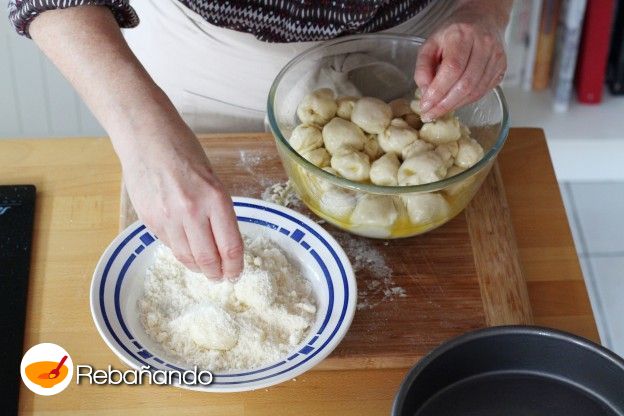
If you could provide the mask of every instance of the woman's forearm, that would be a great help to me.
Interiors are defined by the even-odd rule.
[[[30,36],[73,85],[111,137],[116,150],[122,160],[133,154],[133,150],[145,145],[141,141],[151,137],[149,129],[162,129],[163,125],[173,129],[186,128],[169,99],[153,81],[129,48],[110,10],[99,6],[83,6],[68,9],[45,11],[30,24]]]
[[[474,14],[491,17],[493,22],[503,31],[509,22],[509,18],[513,4],[513,0],[457,0],[457,9],[463,13]]]

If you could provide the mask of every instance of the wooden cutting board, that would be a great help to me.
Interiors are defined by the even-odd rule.
[[[482,187],[465,211],[445,225],[422,236],[395,240],[375,240],[351,235],[328,224],[322,224],[341,244],[355,267],[358,284],[358,309],[348,334],[332,354],[317,367],[324,369],[408,367],[446,339],[480,327],[510,324],[532,324],[532,314],[500,173],[496,164]],[[213,167],[232,195],[260,198],[266,187],[287,180],[271,135],[264,134],[237,134],[204,136],[199,139],[210,158]],[[120,230],[133,222],[137,218],[123,186],[121,196]],[[316,216],[300,203],[293,208],[317,220]]]

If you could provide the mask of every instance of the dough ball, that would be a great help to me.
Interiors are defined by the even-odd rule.
[[[351,121],[368,133],[378,134],[383,132],[390,123],[392,116],[392,110],[388,104],[379,99],[371,97],[365,97],[359,99],[354,106],[351,117]]]
[[[418,185],[439,181],[445,177],[447,170],[443,160],[433,150],[425,153],[421,153],[411,157],[403,162],[398,171],[398,183],[403,186]]]
[[[234,292],[238,300],[242,303],[258,311],[266,308],[274,303],[277,295],[277,286],[274,275],[266,271],[261,271],[259,268],[258,273],[242,273],[240,279],[234,286]],[[254,267],[246,264],[245,267]]]
[[[434,150],[434,146],[431,144],[422,140],[417,140],[405,147],[401,151],[401,155],[403,160],[407,160],[411,157],[421,153],[425,153],[429,151]]]
[[[322,132],[323,141],[328,152],[333,155],[355,151],[359,151],[363,149],[367,139],[366,135],[358,126],[351,122],[338,117],[331,120],[323,127]]]
[[[346,120],[351,120],[351,116],[355,103],[358,99],[357,97],[349,96],[345,96],[337,99],[337,116]]]
[[[354,209],[356,204],[356,198],[353,192],[336,186],[332,186],[323,193],[320,199],[320,207],[323,212],[335,218],[344,219],[350,215]]]
[[[459,147],[455,163],[458,166],[466,169],[471,167],[483,158],[484,152],[483,148],[475,139],[462,137],[459,141],[458,144]]]
[[[421,129],[423,125],[422,121],[419,115],[414,113],[411,113],[404,116],[403,117],[403,118],[407,123],[409,126],[417,130]]]
[[[475,175],[472,176],[454,184],[446,187],[443,190],[444,193],[450,196],[454,196],[464,191],[473,184],[476,179]],[[453,165],[448,169],[446,177],[449,178],[457,175],[466,170],[466,169]]]
[[[291,135],[289,142],[293,149],[301,153],[310,151],[319,148],[323,145],[323,139],[321,129],[314,125],[301,124],[294,129]]]
[[[422,128],[420,130],[420,138],[436,145],[456,141],[461,137],[461,132],[460,123],[457,117],[449,114],[437,120],[423,124]]]
[[[297,115],[302,123],[307,124],[314,124],[322,126],[331,120],[336,114],[337,108],[334,93],[331,89],[323,88],[306,95],[300,103],[297,109]]]
[[[408,100],[403,98],[399,98],[389,102],[389,106],[391,107],[392,113],[393,118],[399,118],[412,113]]]
[[[439,193],[426,193],[422,194],[415,194],[402,197],[405,203],[409,218],[413,224],[421,224],[430,223],[435,219],[448,217],[450,213],[450,207],[444,198]]]
[[[379,145],[377,138],[373,135],[368,135],[367,139],[364,146],[363,152],[367,154],[372,162],[377,159],[384,154]]]
[[[331,157],[329,153],[328,153],[326,149],[321,147],[316,149],[300,153],[302,154],[300,155],[313,164],[318,167],[324,167],[329,166]]]
[[[181,331],[188,333],[192,342],[201,348],[215,350],[230,350],[237,344],[239,336],[239,326],[229,314],[219,307],[211,303],[202,303],[194,306],[190,308],[182,315],[171,322],[171,325]]]
[[[444,162],[446,167],[449,168],[454,164],[455,157],[457,156],[459,148],[457,141],[454,141],[436,146],[435,151],[442,159]]]
[[[351,221],[355,227],[355,231],[370,236],[380,238],[388,237],[391,233],[391,228],[398,216],[398,211],[392,197],[383,195],[366,194],[359,199],[351,216]]]
[[[420,102],[420,98],[414,98],[410,103],[410,108],[412,111],[414,113],[418,115],[422,114],[421,113]]]
[[[390,126],[381,134],[378,137],[380,147],[387,153],[401,154],[403,148],[409,145],[418,139],[418,132],[410,127],[403,119],[397,118],[392,120]]]
[[[352,152],[344,154],[334,155],[331,158],[331,167],[335,169],[341,176],[347,179],[360,182],[369,179],[370,163],[368,155],[361,152]]]
[[[370,176],[371,182],[377,185],[390,186],[395,186],[398,184],[397,175],[400,163],[397,157],[394,153],[387,153],[372,163],[370,170]]]

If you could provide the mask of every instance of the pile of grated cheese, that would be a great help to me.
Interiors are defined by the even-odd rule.
[[[211,281],[202,274],[193,272],[177,261],[170,250],[163,246],[158,249],[155,264],[148,269],[145,279],[144,295],[137,301],[141,321],[148,335],[163,347],[165,351],[190,365],[213,371],[224,371],[257,368],[285,357],[306,337],[316,318],[316,303],[310,282],[303,277],[298,269],[278,247],[266,237],[259,236],[252,239],[245,237],[244,270],[236,284],[227,280]]]

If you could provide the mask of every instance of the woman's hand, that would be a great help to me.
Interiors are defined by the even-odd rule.
[[[450,17],[428,39],[420,50],[417,60],[415,75],[415,80],[421,91],[421,115],[424,121],[435,119],[461,106],[477,100],[502,81],[506,68],[506,58],[504,48],[504,31],[507,24],[512,2],[508,0],[501,1],[481,0],[462,0]]]
[[[155,126],[146,131],[147,126],[141,125],[142,134],[150,135],[150,144],[125,155],[122,159],[124,179],[131,199],[139,217],[173,252],[178,260],[191,270],[204,273],[207,277],[216,278],[222,276],[232,278],[237,277],[242,270],[243,245],[230,197],[211,169],[203,150],[192,132],[183,123],[175,130],[168,126]]]

